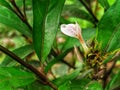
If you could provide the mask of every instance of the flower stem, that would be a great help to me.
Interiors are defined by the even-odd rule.
[[[81,34],[78,36],[78,38],[83,48],[85,55],[85,56],[89,53],[89,49],[86,44]]]

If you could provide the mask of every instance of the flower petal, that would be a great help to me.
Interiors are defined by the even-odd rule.
[[[76,25],[75,23],[77,33],[80,33],[81,31],[81,29],[78,23],[76,21]]]
[[[64,34],[72,37],[76,37],[76,39],[79,33],[78,32],[78,26],[75,24],[69,24],[65,25],[67,24],[62,24],[61,26],[61,30]]]

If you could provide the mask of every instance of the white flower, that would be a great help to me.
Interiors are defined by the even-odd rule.
[[[61,27],[62,34],[63,32],[64,34],[69,36],[78,38],[79,35],[81,31],[81,29],[77,23],[75,24],[69,24],[65,25],[67,24],[62,24]]]
[[[65,25],[67,24],[62,24],[61,27],[61,32],[65,34],[66,35],[71,36],[69,37],[74,37],[78,39],[79,39],[80,42],[84,50],[85,54],[88,54],[89,50],[83,38],[81,33],[81,29],[79,25],[77,23],[75,24],[69,24]]]

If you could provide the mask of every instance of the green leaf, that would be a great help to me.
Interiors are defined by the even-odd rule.
[[[88,84],[86,86],[84,90],[103,90],[102,86],[99,82],[95,81],[93,81]]]
[[[35,50],[38,56],[41,61],[44,61],[49,53],[55,37],[57,32],[59,21],[60,16],[64,3],[65,0],[56,0],[58,1],[54,0],[33,0],[33,11],[34,19],[33,30],[34,28],[33,33],[33,39]]]
[[[31,45],[26,45],[17,49],[13,50],[13,54],[14,53],[18,56],[23,59],[24,58],[32,52],[34,51],[33,46]],[[4,66],[10,66],[8,65],[14,62],[14,64],[18,63],[14,61],[11,57],[7,56],[6,56],[1,65]]]
[[[33,39],[35,50],[37,54],[40,59],[41,60],[43,56],[43,52],[44,46],[43,48],[44,44],[45,30],[45,21],[48,10],[49,2],[49,0],[32,0],[33,6],[33,16],[34,20],[33,23]]]
[[[109,7],[109,4],[107,0],[98,0],[99,2],[105,9],[106,11]]]
[[[10,9],[11,9],[11,7],[8,2],[5,1],[7,0],[0,0],[0,5],[1,5]]]
[[[62,60],[71,50],[72,49],[69,49],[59,55],[55,58],[49,63],[47,65],[45,68],[45,72],[49,72],[47,71],[56,63]]]
[[[23,5],[23,1],[25,0],[16,0],[16,3],[18,7],[22,7]],[[29,6],[27,5],[32,6],[32,0],[26,0],[25,3],[26,6]]]
[[[97,33],[96,28],[86,28],[82,30],[82,34],[84,39],[87,40],[88,40],[95,37],[96,35],[96,31]]]
[[[99,82],[95,81],[91,81],[90,79],[83,79],[85,78],[82,79],[72,80],[70,86],[69,84],[70,88],[69,90],[103,90],[102,86]]]
[[[70,86],[69,82],[67,82],[63,83],[63,84],[59,86],[58,90],[71,90],[70,87]]]
[[[107,85],[105,89],[106,90],[116,90],[114,89],[118,90],[116,88],[120,87],[120,71],[116,74],[115,74],[113,78],[110,79],[112,79]]]
[[[58,86],[62,85],[63,83],[68,81],[72,80],[78,76],[80,72],[80,69],[78,69],[74,70],[71,74],[67,75],[65,75],[62,77],[55,79],[53,82]]]
[[[120,48],[120,36],[119,38],[120,32],[120,17],[119,19],[120,15],[120,9],[119,11],[120,4],[120,0],[117,0],[115,4],[108,9],[100,21],[98,25],[98,34],[97,39],[99,43],[100,47],[103,52],[108,52],[113,51]]]
[[[88,90],[90,89],[86,89],[87,84],[91,81],[88,79],[76,79],[78,80],[74,79],[74,80],[68,81],[63,82],[59,87],[58,90]],[[91,89],[94,90],[96,89]]]
[[[116,1],[117,0],[108,0],[108,2],[110,6],[114,4]]]
[[[23,90],[54,90],[52,89],[48,86],[41,84],[40,83],[36,81],[36,82],[33,83],[26,86]]]
[[[10,88],[14,88],[27,85],[35,81],[36,79],[35,75],[32,74],[32,73],[21,70],[17,68],[9,67],[0,67],[0,88],[2,88],[2,90],[3,90],[4,87],[4,90],[9,90],[11,89],[7,89],[5,88],[9,88],[12,87]],[[11,86],[9,87],[5,87],[7,86]]]
[[[10,86],[9,82],[2,82],[2,84],[0,84],[1,86],[0,85],[0,90],[12,90],[14,89]]]
[[[72,80],[71,83],[70,87],[71,89],[69,90],[85,90],[86,85],[91,81],[88,79],[79,79],[77,80]],[[94,89],[93,88],[93,90],[94,90]]]
[[[75,17],[79,18],[90,21],[90,22],[94,22],[94,21],[91,15],[84,11],[85,10],[80,10],[82,9],[77,6],[73,5],[65,5],[63,11],[63,15],[66,16],[71,17]]]
[[[30,36],[31,38],[32,35],[30,30],[28,26],[20,20],[20,18],[13,12],[9,9],[3,6],[0,6],[0,23],[2,23],[15,29],[16,29],[23,34],[27,36]]]

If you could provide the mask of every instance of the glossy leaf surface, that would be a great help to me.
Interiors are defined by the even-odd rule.
[[[17,30],[23,34],[30,37],[32,36],[31,32],[28,26],[20,20],[20,18],[13,12],[9,9],[3,6],[0,6],[0,23],[4,24]]]
[[[120,15],[120,9],[119,11],[120,4],[120,0],[117,0],[115,4],[108,9],[100,21],[98,25],[98,34],[97,39],[99,43],[100,47],[101,48],[103,52],[108,52],[113,51],[120,48],[120,17],[119,19]]]
[[[22,70],[15,68],[11,67],[7,68],[9,67],[2,67],[4,68],[0,67],[0,89],[4,90],[2,89],[7,90],[8,87],[8,90],[12,90],[12,88],[14,88],[27,85],[31,83],[36,80],[35,74],[34,76],[32,73],[28,72],[26,72]],[[7,87],[7,88],[4,87],[8,86]]]
[[[33,0],[33,9],[34,21],[33,30],[34,28],[33,33],[33,37],[34,45],[36,52],[38,56],[41,61],[44,61],[49,53],[54,40],[58,29],[59,20],[60,16],[64,3],[65,0],[56,0],[58,1],[54,0]]]

